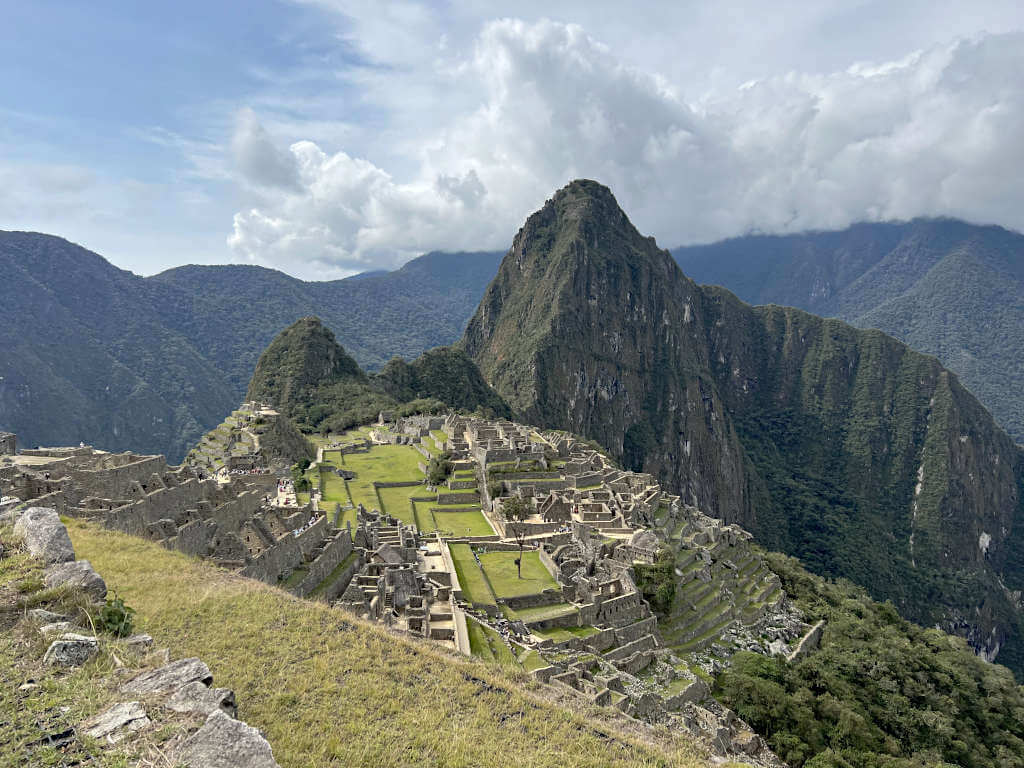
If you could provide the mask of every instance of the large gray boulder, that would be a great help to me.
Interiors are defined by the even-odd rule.
[[[47,570],[44,580],[45,585],[51,588],[63,585],[78,587],[97,600],[101,600],[105,598],[107,591],[105,582],[92,567],[88,560],[79,560],[72,562],[60,563],[52,566]]]
[[[193,682],[199,682],[205,685],[211,684],[213,678],[208,667],[199,658],[189,658],[176,661],[151,671],[143,673],[124,684],[121,690],[127,693],[145,694],[158,693],[169,693],[178,689],[183,686]]]
[[[273,757],[271,746],[258,730],[230,717],[218,709],[210,715],[203,726],[184,743],[176,756],[176,762],[191,768],[280,768]]]
[[[88,736],[98,739],[106,738],[109,743],[116,743],[129,733],[147,727],[151,722],[142,704],[136,701],[119,703],[87,720],[82,727]]]
[[[32,507],[25,511],[17,520],[14,527],[14,535],[22,538],[30,554],[48,564],[69,562],[75,560],[75,553],[67,531],[55,509],[43,507]]]
[[[84,664],[98,653],[98,643],[96,637],[80,635],[72,633],[66,633],[50,645],[45,654],[43,660],[44,664],[66,667],[76,667]]]
[[[193,682],[179,688],[165,703],[166,707],[174,711],[182,713],[196,713],[207,716],[219,710],[232,717],[236,717],[237,709],[234,692],[229,689],[208,687],[201,682]]]

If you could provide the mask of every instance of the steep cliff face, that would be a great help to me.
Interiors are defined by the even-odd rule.
[[[605,186],[579,180],[562,189],[522,227],[465,333],[464,345],[491,384],[526,420],[583,434],[599,441],[631,468],[647,471],[706,511],[750,528],[764,544],[796,555],[821,574],[850,576],[881,598],[892,598],[908,617],[957,630],[990,655],[997,647],[1012,646],[999,658],[1021,669],[1017,653],[1020,613],[1009,590],[1021,588],[1021,570],[1009,543],[1024,520],[1020,507],[1016,448],[974,398],[936,361],[879,332],[858,330],[841,322],[778,307],[749,307],[724,290],[698,287],[681,273],[669,254],[636,231]]]
[[[682,275],[669,254],[636,232],[608,189],[592,181],[579,181],[563,189],[523,226],[467,328],[464,345],[493,387],[528,421],[589,436],[608,448],[629,468],[653,472],[689,499],[710,512],[733,519],[749,517],[744,454],[717,391],[707,375],[709,369],[699,289]]]
[[[917,219],[912,221],[859,223],[841,231],[777,236],[746,236],[712,244],[674,249],[672,253],[685,273],[697,281],[723,286],[749,303],[795,306],[825,317],[836,317],[862,328],[877,328],[938,359],[959,377],[1017,442],[1024,442],[1024,404],[1019,393],[1024,364],[1024,235],[994,226],[982,226],[950,219]]]

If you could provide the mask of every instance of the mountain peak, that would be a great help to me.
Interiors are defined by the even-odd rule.
[[[365,383],[366,376],[353,358],[349,356],[335,338],[334,334],[314,315],[298,320],[277,335],[260,357],[251,380],[246,399],[268,402],[287,415],[294,416],[297,406],[306,402],[311,394],[322,382],[353,379]]]
[[[538,390],[547,375],[536,363],[537,355],[561,345],[570,350],[602,347],[613,353],[625,351],[617,345],[644,332],[647,318],[669,314],[683,324],[687,296],[692,288],[667,251],[659,249],[654,239],[639,234],[608,188],[592,180],[576,180],[556,192],[520,229],[463,337],[466,350],[478,364],[487,379],[520,412],[539,420],[545,403]]]

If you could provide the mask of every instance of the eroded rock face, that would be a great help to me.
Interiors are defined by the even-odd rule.
[[[230,717],[218,709],[210,715],[203,727],[184,743],[176,756],[176,761],[190,768],[278,768],[273,756],[271,746],[258,730]]]
[[[143,694],[162,693],[170,693],[192,682],[200,682],[205,686],[212,682],[212,675],[207,665],[197,658],[193,657],[179,660],[142,674],[136,677],[122,686],[121,690],[127,693]]]
[[[87,720],[82,726],[88,736],[98,739],[105,738],[112,743],[116,743],[129,733],[142,729],[151,723],[143,706],[137,700],[119,703]]]
[[[180,688],[165,702],[165,706],[174,711],[184,713],[197,713],[207,716],[219,710],[232,717],[236,717],[237,709],[234,692],[229,689],[208,687],[201,682],[196,681],[185,685]]]
[[[78,561],[57,564],[48,569],[44,581],[47,587],[55,587],[63,585],[68,585],[78,587],[97,600],[101,600],[106,597],[107,589],[104,580],[92,567],[88,560],[76,560]]]
[[[83,665],[98,653],[98,643],[96,637],[80,635],[72,633],[66,633],[50,645],[45,654],[43,660],[44,664],[65,667],[75,667]]]
[[[14,527],[14,535],[22,537],[30,554],[48,564],[69,562],[75,560],[75,553],[67,531],[55,509],[43,507],[32,507],[25,511],[18,519]]]

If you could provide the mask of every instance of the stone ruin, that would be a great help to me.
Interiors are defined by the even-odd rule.
[[[325,515],[315,511],[312,502],[297,506],[293,495],[281,494],[282,479],[269,473],[248,473],[213,476],[191,465],[169,466],[164,457],[105,452],[82,446],[74,448],[44,448],[25,450],[0,467],[0,495],[4,508],[31,503],[38,506],[52,506],[61,514],[96,521],[102,526],[161,543],[165,547],[211,560],[218,565],[270,584],[280,584],[297,595],[338,596],[346,587],[337,568],[354,555],[351,531],[334,529]]]
[[[685,728],[719,751],[767,766],[779,764],[760,738],[710,696],[708,682],[739,648],[789,657],[813,649],[822,629],[805,625],[743,530],[709,517],[662,490],[650,474],[622,471],[600,452],[564,433],[540,432],[526,425],[453,415],[408,417],[376,425],[366,438],[339,448],[348,452],[370,450],[374,443],[409,444],[430,460],[422,441],[438,431],[461,477],[436,490],[438,505],[449,495],[478,503],[493,534],[458,537],[426,533],[377,509],[358,508],[355,528],[336,529],[317,507],[317,496],[299,506],[283,472],[230,472],[228,460],[169,467],[163,457],[105,453],[87,447],[26,451],[0,467],[0,491],[19,502],[45,503],[121,531],[139,535],[304,596],[328,600],[357,614],[470,655],[470,623],[487,628],[518,660],[531,659],[531,675],[561,693],[647,722]],[[559,586],[539,594],[497,599],[496,605],[471,603],[464,593],[449,547],[458,543],[494,551],[518,550],[520,538],[525,551],[535,552]],[[636,567],[652,563],[665,551],[673,558],[676,593],[672,613],[658,621],[636,583]],[[507,521],[503,509],[510,498],[518,498],[529,511],[524,520]]]

